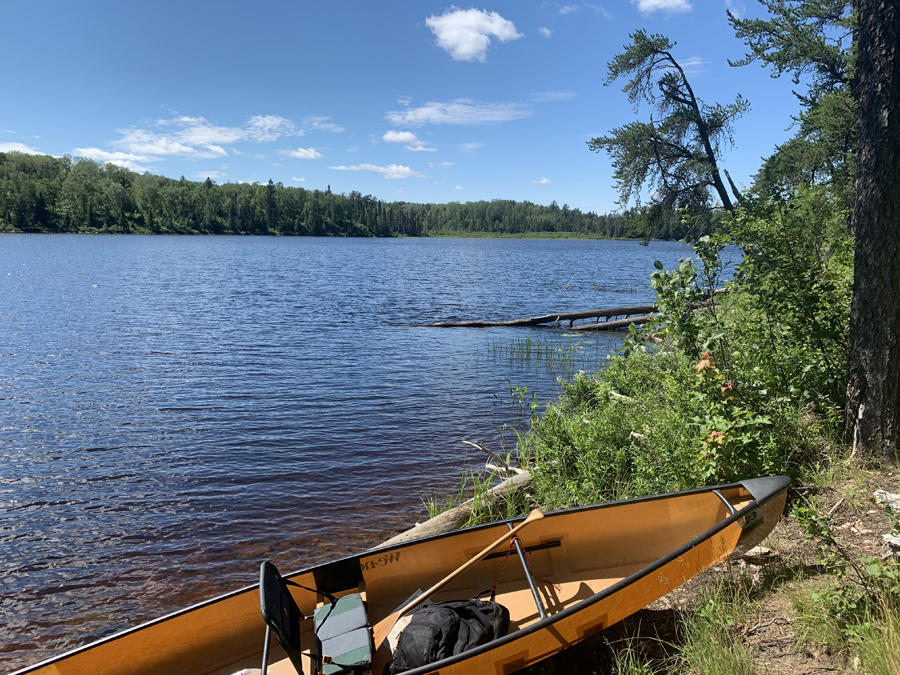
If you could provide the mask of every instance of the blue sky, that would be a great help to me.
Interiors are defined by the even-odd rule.
[[[726,22],[726,6],[741,16],[761,16],[761,6],[753,0],[622,0],[599,3],[502,0],[471,5],[426,0],[383,2],[342,0],[253,3],[245,1],[136,3],[98,0],[30,2],[0,0],[0,149],[83,156],[172,177],[225,182],[281,181],[286,186],[370,194],[382,199],[421,202],[467,201],[503,198],[607,212],[618,209],[609,157],[589,151],[586,142],[636,118],[648,120],[649,110],[634,111],[619,85],[603,86],[609,61],[629,41],[628,34],[639,28],[676,40],[675,57],[685,66],[698,97],[727,104],[740,92],[751,101],[752,109],[735,127],[736,146],[722,156],[735,181],[747,184],[764,156],[792,133],[787,130],[798,107],[789,79],[773,79],[757,65],[731,69],[726,62],[746,52]]]

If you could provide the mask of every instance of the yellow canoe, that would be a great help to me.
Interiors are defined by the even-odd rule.
[[[507,635],[474,649],[415,670],[407,674],[472,675],[510,673],[540,661],[629,616],[710,567],[756,545],[774,528],[782,513],[790,480],[785,477],[764,477],[721,486],[549,512],[518,532],[522,555],[506,542],[444,586],[431,599],[436,602],[469,598],[500,581],[495,599],[510,610],[510,628]],[[226,675],[260,667],[265,632],[258,584],[204,602],[18,671],[13,675]],[[325,601],[321,591],[338,597],[359,592],[367,603],[369,623],[374,627],[401,606],[416,589],[425,589],[459,569],[522,519],[494,523],[378,548],[283,576],[308,589],[291,586],[291,594],[305,616]],[[271,645],[269,673],[295,673],[277,644]],[[386,641],[373,661],[373,672],[380,675],[391,655]],[[301,623],[301,641],[305,647],[314,644],[311,621]],[[248,577],[256,578],[257,570],[248,568]],[[304,674],[315,672],[309,662]]]

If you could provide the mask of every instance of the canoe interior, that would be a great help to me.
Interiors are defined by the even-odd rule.
[[[552,513],[522,529],[519,536],[528,558],[546,613],[553,618],[679,549],[731,515],[730,509],[710,490]],[[251,587],[141,626],[62,657],[19,672],[46,675],[129,675],[227,674],[260,667],[265,627],[260,615],[258,587]],[[324,588],[337,595],[360,591],[366,599],[372,626],[400,606],[414,590],[427,588],[462,565],[508,530],[504,523],[370,551],[289,576],[295,582],[311,588]],[[504,545],[432,597],[434,601],[470,598],[494,585],[503,570],[496,599],[511,611],[511,632],[534,627],[540,618],[515,550],[507,559]],[[704,552],[700,547],[693,555],[698,559],[685,567],[686,554],[641,583],[616,591],[615,609],[604,608],[603,620],[572,628],[576,640],[611,624],[617,612],[633,612],[656,599],[706,567],[728,557],[745,534],[739,519]],[[719,489],[723,497],[738,511],[755,499],[746,488],[739,484]],[[302,612],[308,616],[324,598],[319,594],[291,586],[291,591]],[[774,504],[755,536],[763,535],[773,528],[785,503],[783,494],[779,505]],[[276,672],[293,672],[279,647],[273,638],[270,661]],[[310,620],[302,623],[304,646],[314,645]],[[549,644],[551,654],[569,644],[560,637],[559,645]],[[537,654],[519,660],[536,660],[550,654]]]

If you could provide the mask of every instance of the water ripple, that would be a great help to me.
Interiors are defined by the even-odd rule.
[[[409,327],[419,323],[458,319],[503,319],[624,304],[620,289],[644,289],[627,297],[630,305],[650,300],[647,281],[656,257],[671,265],[685,250],[676,245],[594,241],[388,240],[32,235],[0,235],[0,400],[0,667],[8,671],[201,599],[251,582],[261,558],[290,569],[364,549],[422,518],[420,495],[451,490],[464,464],[483,462],[458,442],[463,439],[498,442],[497,428],[515,418],[513,410],[497,403],[513,381],[547,398],[557,392],[556,373],[490,354],[491,342],[551,334],[508,330],[441,331]],[[594,337],[593,357],[601,359],[609,343]]]

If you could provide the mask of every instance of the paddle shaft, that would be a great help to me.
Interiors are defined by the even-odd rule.
[[[373,630],[373,639],[375,651],[382,644],[393,627],[402,615],[422,603],[435,593],[488,555],[493,550],[528,524],[544,517],[543,513],[538,509],[534,509],[524,521],[506,533],[460,567],[419,596],[391,614],[376,625]]]

